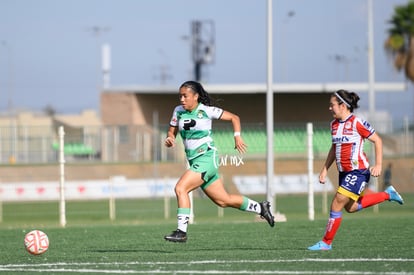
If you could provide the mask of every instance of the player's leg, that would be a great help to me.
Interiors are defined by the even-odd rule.
[[[270,226],[274,227],[274,218],[270,210],[270,203],[266,201],[259,203],[245,196],[240,195],[228,194],[224,187],[223,183],[218,174],[218,161],[215,149],[207,151],[199,163],[203,170],[203,174],[204,183],[201,187],[206,194],[213,202],[222,207],[230,207],[237,208],[243,211],[254,212],[258,214],[263,218],[266,219]]]
[[[355,203],[347,205],[345,208],[348,212],[352,213],[386,201],[394,201],[400,203],[398,204],[403,204],[403,199],[400,194],[396,191],[394,187],[390,185],[382,192],[373,193],[369,194],[364,194],[362,193],[358,200],[355,201]],[[369,182],[369,176],[366,175],[367,171],[363,171],[360,175],[357,175],[360,180],[364,180],[363,177],[365,177],[365,182]],[[361,188],[365,188],[365,184],[363,184]]]
[[[403,200],[399,193],[395,189],[393,186],[390,186],[382,192],[373,193],[371,194],[361,195],[354,205],[350,205],[345,209],[349,212],[353,213],[351,212],[359,211],[363,209],[383,202],[387,200],[391,201],[395,201],[399,203],[399,204],[403,204]],[[368,169],[366,170],[361,170],[353,176],[357,177],[357,181],[363,181],[365,182],[361,185],[361,189],[364,190],[366,182],[369,182],[370,177],[370,173]]]
[[[397,192],[393,186],[389,186],[382,192],[374,193],[361,196],[359,200],[358,201],[356,209],[353,207],[350,212],[360,211],[361,210],[368,207],[381,203],[385,201],[393,201],[397,202],[402,205],[404,203],[403,199],[399,193]]]
[[[342,209],[349,203],[350,199],[349,197],[343,194],[339,193],[339,187],[338,191],[332,201],[331,206],[329,218],[326,226],[324,235],[321,241],[317,242],[315,245],[308,247],[309,250],[332,250],[332,243],[335,236],[341,224],[342,220]]]
[[[331,245],[336,234],[340,226],[342,219],[342,209],[346,208],[348,212],[352,207],[356,207],[356,202],[359,198],[365,186],[369,179],[370,175],[368,170],[357,170],[345,173],[340,173],[339,178],[339,186],[336,194],[332,201],[330,214],[323,239],[319,242],[312,246],[308,247],[309,250],[329,250],[333,247]]]
[[[187,229],[190,217],[191,205],[190,199],[188,194],[193,190],[199,187],[203,182],[202,178],[200,173],[195,172],[191,170],[187,170],[181,177],[178,181],[175,187],[175,192],[176,194],[178,207],[177,212],[177,230],[173,231],[170,235],[166,235],[164,238],[169,241],[176,242],[186,242],[187,238]]]
[[[227,207],[231,207],[236,208],[243,211],[252,212],[259,214],[262,218],[266,219],[270,226],[274,227],[274,218],[270,210],[270,203],[265,201],[260,203],[245,196],[236,194],[229,194],[225,189],[222,181],[219,177],[209,184],[208,182],[202,186],[204,192],[214,203],[223,208]]]
[[[174,190],[177,198],[177,204],[179,208],[190,208],[191,206],[190,198],[189,197],[189,193],[202,185],[203,183],[202,175],[198,172],[192,171],[194,170],[189,169],[181,176],[176,185]]]
[[[341,224],[342,218],[342,210],[346,204],[347,205],[350,201],[353,201],[348,197],[338,192],[335,196],[332,202],[330,213],[330,217],[329,217],[324,236],[322,240],[324,242],[329,245],[331,245],[336,234]]]
[[[202,187],[205,194],[217,205],[223,208],[230,207],[240,209],[244,211],[249,211],[253,212],[260,213],[260,207],[259,203],[252,200],[250,200],[250,207],[245,207],[245,198],[241,195],[234,194],[230,194],[226,191],[220,178],[218,178],[209,184]]]

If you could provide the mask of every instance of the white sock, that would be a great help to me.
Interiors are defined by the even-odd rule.
[[[187,232],[188,222],[189,224],[190,212],[190,208],[178,208],[177,218],[178,224],[178,229],[184,232]]]
[[[257,202],[246,197],[243,197],[243,203],[240,209],[244,211],[251,212],[253,212],[259,214],[261,213],[261,205]]]

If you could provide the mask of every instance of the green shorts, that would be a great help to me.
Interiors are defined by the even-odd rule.
[[[201,186],[203,190],[207,188],[210,184],[219,179],[218,168],[218,157],[215,149],[208,149],[204,154],[197,157],[193,159],[189,160],[190,170],[201,174],[201,176],[204,182]]]

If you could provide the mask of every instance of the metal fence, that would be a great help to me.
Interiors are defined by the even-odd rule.
[[[66,162],[140,162],[163,161],[176,161],[184,159],[181,142],[177,140],[177,148],[171,150],[162,145],[166,135],[167,125],[161,125],[158,129],[147,126],[125,125],[112,126],[65,128],[65,156]],[[53,163],[58,161],[58,127],[44,127],[11,125],[6,127],[0,127],[0,163],[4,164]],[[391,157],[404,157],[414,155],[414,128],[412,123],[405,122],[383,125],[377,122],[377,130],[383,139],[384,147],[384,156]],[[274,149],[276,158],[294,157],[299,158],[306,158],[306,123],[293,124],[279,123],[274,126]],[[243,124],[243,137],[248,146],[248,152],[243,158],[266,158],[266,124],[257,124]],[[330,146],[329,123],[314,123],[314,146],[316,158],[324,158]],[[220,153],[225,154],[234,151],[234,143],[231,125],[218,123],[214,127],[215,140]]]

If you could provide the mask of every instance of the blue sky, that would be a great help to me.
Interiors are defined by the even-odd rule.
[[[15,109],[41,110],[49,104],[60,113],[77,112],[88,108],[99,109],[100,57],[100,45],[105,42],[111,45],[112,57],[111,85],[161,85],[161,67],[165,67],[168,78],[165,84],[178,86],[184,81],[192,78],[192,65],[189,42],[182,37],[190,35],[190,22],[194,20],[213,20],[215,25],[216,54],[214,63],[207,66],[204,75],[204,82],[217,84],[234,83],[266,83],[266,0],[211,0],[207,1],[191,0],[73,0],[69,1],[57,0],[0,0],[0,111],[7,111],[10,101]],[[302,82],[367,81],[367,1],[359,0],[273,0],[274,43],[274,82]],[[407,3],[402,0],[374,0],[375,77],[378,82],[404,81],[403,75],[394,71],[383,47],[394,6]],[[412,118],[413,101],[412,84],[411,91],[397,94],[378,94],[376,109],[392,112],[397,119],[407,115]],[[98,36],[91,31],[96,26],[106,30]],[[368,103],[367,93],[361,93],[363,109]]]

